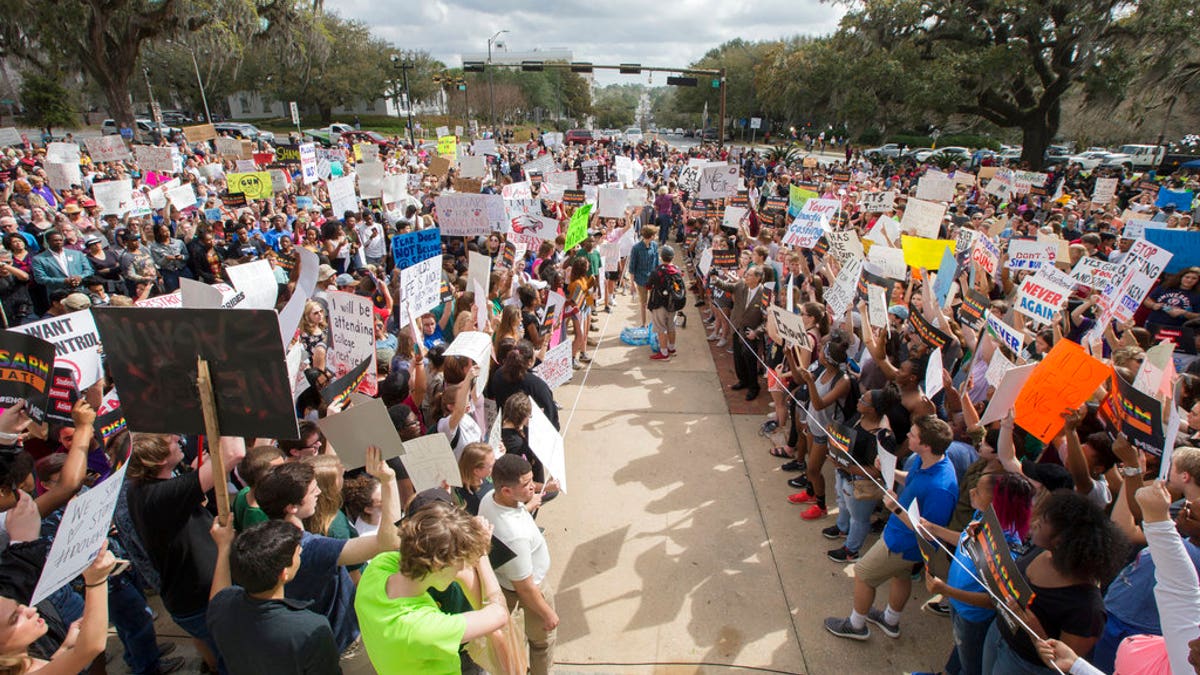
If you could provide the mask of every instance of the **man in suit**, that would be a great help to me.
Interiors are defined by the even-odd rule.
[[[762,267],[752,267],[746,271],[742,280],[737,280],[732,277],[714,280],[712,284],[733,295],[733,306],[730,318],[735,330],[743,339],[733,340],[735,370],[739,382],[731,387],[735,390],[747,389],[746,400],[754,400],[760,392],[756,354],[763,329],[764,317],[762,298]]]
[[[49,291],[64,289],[70,290],[79,289],[84,278],[92,276],[95,271],[84,253],[64,248],[65,237],[58,230],[52,230],[45,235],[46,250],[33,258],[32,269],[35,280]]]

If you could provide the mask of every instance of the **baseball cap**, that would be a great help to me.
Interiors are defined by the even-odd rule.
[[[328,264],[321,264],[318,269],[318,281],[323,282],[333,277],[338,273]]]
[[[101,236],[95,235],[88,235],[84,240],[85,246],[89,246],[95,244],[102,244],[104,240]]]
[[[353,276],[344,272],[343,274],[337,275],[335,283],[338,287],[345,286],[354,285],[356,282]]]
[[[62,300],[62,305],[67,309],[71,311],[76,311],[89,308],[91,304],[90,298],[85,294],[76,292],[70,294]]]
[[[905,307],[901,305],[894,305],[888,309],[889,313],[903,320],[907,320],[909,317],[909,310]]]

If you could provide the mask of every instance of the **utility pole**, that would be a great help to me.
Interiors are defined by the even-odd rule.
[[[490,111],[490,122],[494,131],[496,124],[492,69],[488,68],[488,83]],[[492,64],[492,47],[498,37],[503,34],[510,32],[507,30],[500,30],[490,37],[487,42],[488,55],[487,62],[489,66]]]
[[[723,148],[725,140],[726,106],[726,72],[724,68],[719,70],[720,91],[720,128],[718,132],[718,139],[719,147]]]
[[[412,107],[413,107],[409,89],[407,73],[409,69],[415,68],[415,64],[411,56],[406,54],[402,57],[393,53],[391,60],[393,67],[401,70],[404,90],[405,103],[407,110],[407,117],[408,135],[410,140],[410,144],[415,148],[415,134]]]

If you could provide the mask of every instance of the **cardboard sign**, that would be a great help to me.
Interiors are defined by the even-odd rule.
[[[890,191],[872,192],[865,192],[860,194],[860,204],[862,211],[870,213],[880,213],[892,210],[894,206],[895,195],[895,191],[889,190]]]
[[[1012,270],[1036,270],[1045,265],[1052,265],[1056,262],[1058,246],[1056,241],[1021,239],[1014,239],[1009,242],[1008,257],[1005,267]]]
[[[874,265],[880,275],[890,279],[906,280],[908,265],[906,264],[904,251],[898,248],[894,248],[884,245],[876,244],[870,248],[867,254],[867,260]]]
[[[1109,376],[1110,368],[1090,355],[1076,343],[1061,339],[1035,368],[1016,400],[1014,407],[1017,424],[1044,443],[1049,443],[1063,427],[1062,413],[1077,408],[1094,394],[1096,390]]]
[[[247,200],[271,199],[274,195],[272,184],[271,173],[264,171],[244,173],[228,173],[226,179],[229,192],[244,194]]]
[[[790,225],[784,237],[784,245],[789,246],[797,246],[803,248],[813,248],[825,233],[834,214],[840,210],[841,203],[837,200],[817,199],[810,199],[805,204],[803,208]]]
[[[957,240],[947,239],[932,239],[907,235],[901,235],[901,241],[905,264],[910,267],[921,269],[934,270],[939,268],[947,249],[953,255]]]
[[[443,482],[455,487],[463,487],[456,457],[445,434],[436,433],[403,442],[404,453],[401,460],[417,492],[441,487]]]
[[[101,215],[115,214],[122,217],[129,212],[133,205],[132,194],[132,182],[129,178],[110,181],[93,183],[92,188],[93,197],[101,211]]]
[[[1117,178],[1112,178],[1098,177],[1095,182],[1091,201],[1097,205],[1103,206],[1109,204],[1115,196],[1119,181]]]
[[[14,327],[10,330],[45,340],[53,345],[55,352],[54,367],[69,369],[75,382],[84,390],[102,378],[102,370],[99,337],[91,311],[84,310]]]
[[[195,125],[182,128],[183,135],[189,144],[193,144],[207,141],[217,139],[218,135],[213,124],[202,124],[200,125]]]
[[[947,209],[946,205],[920,199],[909,199],[906,204],[900,226],[902,232],[933,240],[937,238],[940,232],[943,219]]]
[[[89,490],[72,498],[65,508],[41,573],[30,600],[31,606],[39,603],[69,583],[90,566],[108,535],[115,509],[124,479],[127,463],[110,476]]]
[[[375,356],[374,316],[373,305],[369,298],[352,293],[333,291],[327,294],[328,315],[331,339],[327,355],[327,367],[332,371],[335,378],[342,377],[366,361],[372,363],[367,372],[374,372]],[[367,377],[359,389],[367,395],[375,396],[377,383],[374,378]]]
[[[438,255],[401,270],[400,277],[400,296],[397,301],[402,310],[401,321],[405,322],[409,320],[409,311],[414,312],[418,317],[430,311],[441,303],[442,255]]]
[[[844,266],[840,271],[833,285],[824,295],[824,300],[832,312],[833,319],[839,319],[845,315],[847,310],[854,302],[862,270],[863,260],[855,260]]]
[[[1140,391],[1113,370],[1109,375],[1108,394],[1100,406],[1099,412],[1112,427],[1118,429],[1127,436],[1130,442],[1138,449],[1156,456],[1162,456],[1165,442],[1162,414],[1162,404],[1150,395]]]
[[[1034,275],[1024,279],[1020,287],[1017,302],[1013,309],[1040,323],[1048,324],[1053,321],[1058,312],[1062,310],[1071,292],[1070,288],[1064,287],[1040,275]]]
[[[24,399],[29,416],[39,423],[45,420],[49,400],[48,396],[52,381],[51,377],[55,359],[55,345],[33,336],[11,331],[5,331],[0,334],[0,407],[9,408]]]
[[[1014,354],[1020,352],[1025,338],[1023,334],[1017,331],[1008,325],[998,317],[989,312],[986,315],[986,324],[988,329],[999,342],[1009,348]]]
[[[458,194],[442,194],[435,199],[437,221],[443,235],[472,237],[477,236],[485,236],[494,231],[502,230],[506,222],[503,198],[497,194]]]
[[[104,135],[104,136],[84,138],[84,143],[93,162],[112,162],[132,159],[132,156],[124,140],[118,135]]]
[[[264,310],[103,308],[93,310],[109,369],[120,393],[131,430],[154,433],[206,434],[197,386],[197,358],[207,359],[212,378],[220,427],[224,435],[297,439],[298,433],[276,313]]]
[[[317,423],[347,470],[365,466],[366,449],[372,445],[381,449],[384,460],[405,454],[404,446],[388,414],[388,410],[381,399],[369,398],[364,402],[358,403],[337,414],[320,419]]]
[[[181,170],[180,156],[177,147],[164,147],[135,145],[135,155],[137,163],[142,169],[167,174],[175,173]]]
[[[555,389],[571,380],[574,372],[571,363],[571,341],[564,341],[547,351],[542,362],[531,371],[540,378],[552,389]]]
[[[936,175],[928,173],[919,179],[916,197],[920,200],[927,200],[933,202],[948,202],[954,199],[956,192],[957,185],[956,181],[944,175]]]
[[[714,164],[705,167],[700,171],[699,188],[697,196],[700,199],[725,198],[735,196],[740,186],[739,167],[735,165],[721,164]]]

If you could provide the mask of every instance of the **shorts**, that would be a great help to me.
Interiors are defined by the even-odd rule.
[[[860,580],[873,588],[877,588],[887,581],[894,578],[905,578],[911,576],[915,562],[904,559],[903,554],[892,552],[881,537],[854,566],[854,573],[856,580]]]
[[[789,390],[786,385],[786,381],[779,376],[776,368],[769,368],[767,371],[768,392],[776,392],[785,393]]]
[[[618,281],[620,278],[620,271],[605,271],[605,279],[611,281]]]

